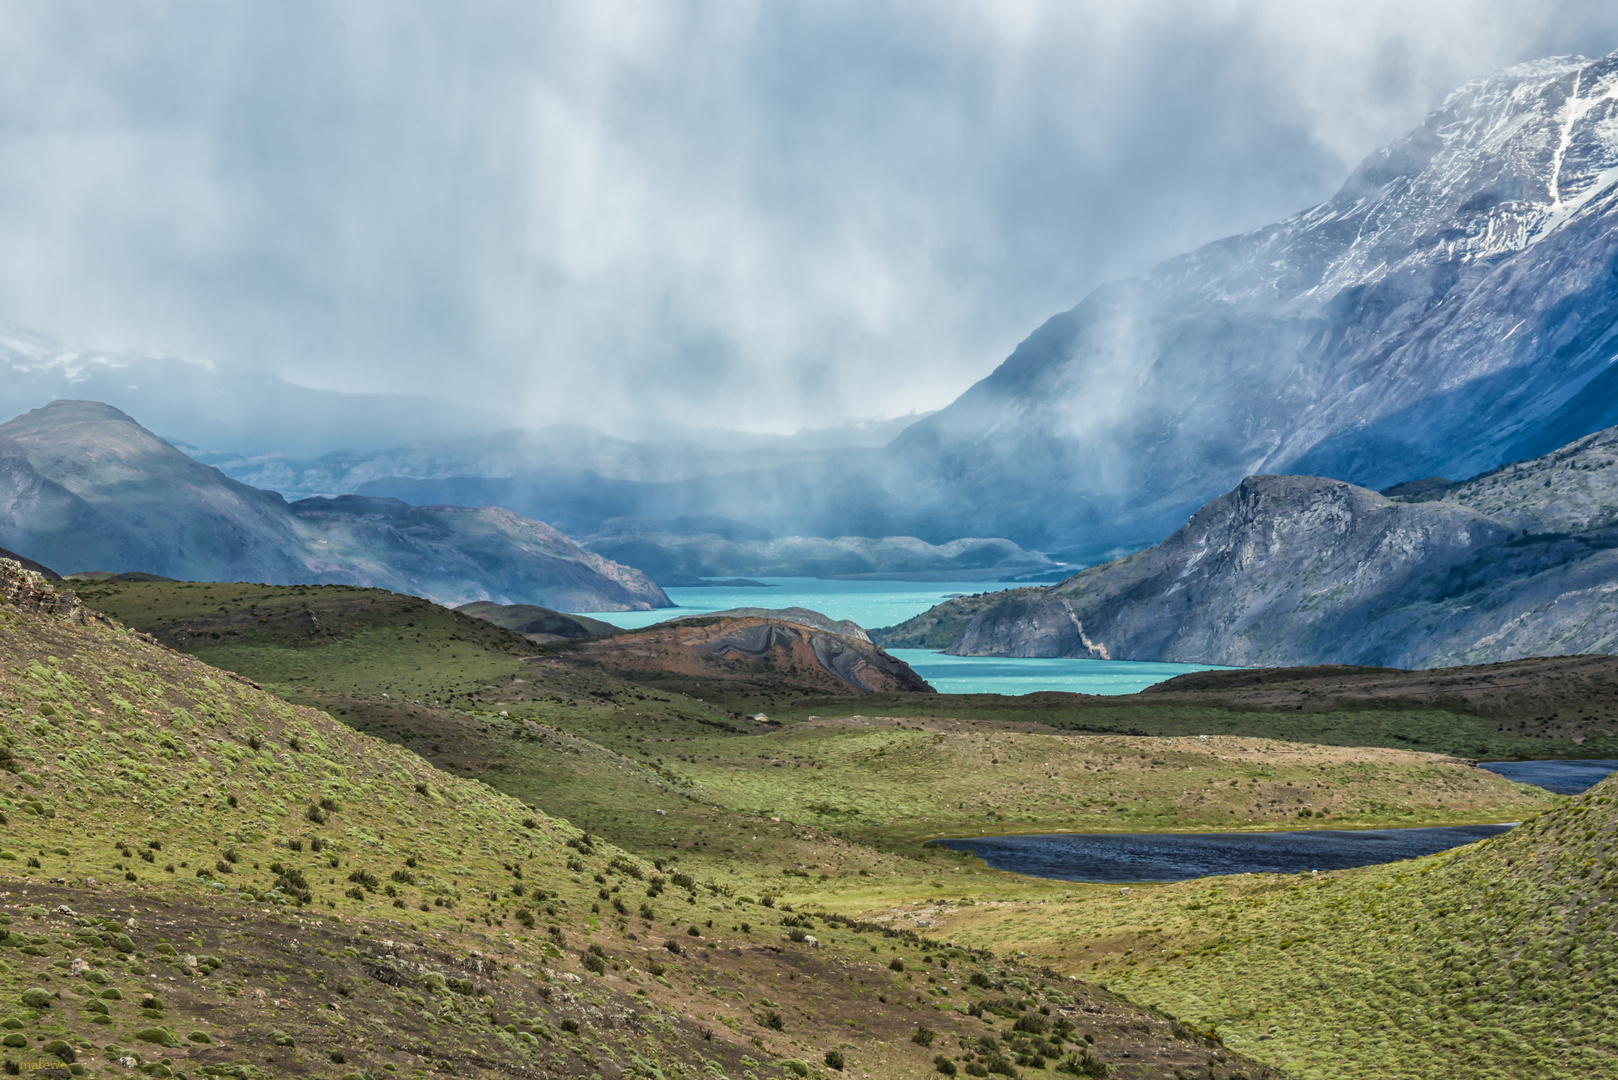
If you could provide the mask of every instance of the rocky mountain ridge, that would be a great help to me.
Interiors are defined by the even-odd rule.
[[[672,604],[647,576],[580,548],[548,525],[498,508],[412,507],[395,500],[355,498],[305,500],[290,505],[278,494],[247,486],[189,458],[116,409],[95,402],[57,401],[0,425],[0,543],[67,570],[138,570],[181,579],[378,586],[452,603],[488,600],[591,610],[643,610]]]
[[[887,451],[904,468],[913,504],[972,506],[978,529],[1038,547],[1097,553],[1156,541],[1184,521],[1188,512],[1248,474],[1322,474],[1376,489],[1419,475],[1463,476],[1543,453],[1618,420],[1618,396],[1611,393],[1618,301],[1609,284],[1618,261],[1618,56],[1555,58],[1517,66],[1460,88],[1415,130],[1367,159],[1328,202],[1271,226],[1214,243],[1163,264],[1144,277],[1107,285],[1031,334],[1001,366],[945,410],[906,429]]]
[[[1537,656],[1618,652],[1618,452],[1618,428],[1609,428],[1532,461],[1515,464],[1428,494],[1393,498],[1339,481],[1299,476],[1253,476],[1199,510],[1186,525],[1155,547],[1084,571],[1061,584],[952,600],[898,627],[872,632],[873,639],[890,647],[927,644],[960,655],[1069,656],[1261,666],[1338,663],[1420,668]]]

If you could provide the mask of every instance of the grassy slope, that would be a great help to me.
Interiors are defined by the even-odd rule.
[[[1392,751],[1353,753],[1225,736],[1178,739],[1062,736],[1026,718],[1071,715],[1040,700],[929,698],[945,710],[984,701],[994,722],[847,718],[749,729],[735,723],[729,703],[646,689],[569,662],[567,649],[533,661],[504,653],[505,639],[490,639],[491,663],[512,665],[449,707],[359,692],[360,676],[341,651],[294,641],[251,651],[266,678],[297,664],[308,678],[292,693],[327,706],[354,725],[422,750],[436,762],[574,819],[646,855],[678,856],[680,865],[735,891],[846,914],[886,910],[893,923],[1113,981],[1130,995],[1221,1028],[1239,1049],[1312,1075],[1476,1075],[1469,1052],[1437,1030],[1415,1040],[1407,1001],[1392,990],[1411,964],[1430,961],[1368,915],[1345,921],[1339,895],[1382,897],[1397,888],[1397,867],[1328,875],[1322,883],[1259,877],[1136,889],[1059,885],[990,872],[945,851],[919,855],[914,842],[930,834],[1075,828],[1183,828],[1317,824],[1296,814],[1306,806],[1349,824],[1410,824],[1528,816],[1560,801],[1430,756]],[[387,651],[366,668],[394,679],[420,665],[418,688],[442,686],[457,668],[428,630],[443,615],[411,609],[396,613]],[[1385,1014],[1360,1044],[1335,1042],[1334,1009],[1371,1009],[1386,998]],[[1250,711],[1154,702],[1153,714],[1191,729]],[[1255,709],[1249,715],[1316,725],[1331,715]],[[890,694],[857,701],[869,713],[908,702]],[[1385,951],[1356,968],[1367,936]],[[422,644],[397,629],[401,619],[423,631]],[[354,690],[320,689],[346,673]],[[1432,906],[1443,893],[1435,888],[1412,902]],[[1120,708],[1101,700],[1090,716]]]
[[[1582,1078],[1618,1076],[1618,783],[1610,780],[1502,837],[1420,860],[1304,878],[1268,875],[1120,891],[1094,890],[1036,908],[1020,905],[964,909],[935,916],[934,925],[966,942],[992,940],[1102,980],[1134,998],[1218,1028],[1232,1045],[1281,1064],[1302,1077],[1499,1077]]]
[[[850,711],[847,698],[817,696],[803,687],[664,676],[638,685],[583,665],[550,665],[541,679],[526,658],[544,653],[567,661],[573,651],[565,646],[543,648],[484,622],[399,594],[337,586],[278,587],[225,584],[108,582],[79,588],[87,603],[196,656],[282,689],[312,688],[465,705],[526,700],[560,707],[650,696],[661,704],[638,711],[703,717],[724,724],[759,711],[789,723]],[[1503,678],[1525,662],[1456,670],[1448,686],[1426,686],[1439,672],[1402,673],[1423,684],[1415,694],[1390,684],[1371,697],[1337,690],[1334,676],[1297,679],[1280,670],[1277,684],[1250,691],[1217,685],[1112,697],[1043,693],[1020,696],[875,694],[859,698],[858,709],[868,715],[920,718],[950,717],[1008,725],[1035,723],[1065,731],[1161,736],[1232,735],[1318,744],[1412,749],[1489,760],[1560,757],[1618,757],[1618,671],[1546,671],[1529,680]],[[1618,665],[1612,658],[1587,658],[1594,665]],[[314,634],[305,610],[313,612],[320,627]],[[1490,681],[1507,684],[1490,694]],[[596,710],[612,718],[619,710]]]
[[[1007,1021],[966,1015],[965,1001],[1010,995],[1076,1021],[1069,1045],[1087,1030],[1121,1076],[1153,1076],[1208,1060],[1208,1044],[1166,1021],[1078,984],[1056,982],[911,937],[874,935],[834,919],[809,920],[823,947],[789,941],[783,908],[772,909],[669,873],[654,897],[657,870],[483,785],[437,772],[419,758],[110,625],[75,627],[0,607],[0,708],[7,773],[0,773],[5,853],[0,856],[0,1002],[24,1046],[4,1052],[32,1063],[43,1052],[80,1055],[95,1072],[120,1053],[137,1052],[163,1076],[366,1075],[374,1069],[500,1076],[616,1074],[786,1077],[832,1048],[872,1076],[920,1076],[939,1049],[956,1056]],[[283,903],[297,888],[274,878],[297,869],[311,894],[308,908]],[[920,1022],[941,1032],[933,1050],[907,1040]],[[90,995],[104,985],[123,992],[99,1014]],[[601,947],[600,973],[587,970],[585,944]],[[95,977],[74,976],[71,957],[87,960]],[[173,1031],[174,1048],[141,1037]],[[967,986],[974,972],[993,988]]]
[[[1617,690],[1591,695],[1590,707],[1605,710],[1597,723],[1581,724],[1580,700],[1569,702],[1569,720],[1548,726],[1541,723],[1545,710],[1537,700],[1508,700],[1495,707],[1473,706],[1457,701],[1410,698],[1364,701],[1322,697],[1305,706],[1247,703],[1218,692],[1124,695],[1107,697],[1048,692],[1012,697],[997,695],[944,695],[925,701],[906,695],[870,695],[858,704],[869,715],[922,718],[941,715],[999,724],[1039,724],[1063,731],[1165,737],[1229,735],[1338,746],[1404,748],[1484,760],[1618,757],[1618,726],[1611,717]],[[791,723],[838,707],[834,700],[805,698],[780,701],[770,715]],[[716,704],[731,708],[731,700],[715,698]]]
[[[884,875],[930,887],[934,871],[881,853],[921,856],[918,839],[989,831],[1235,828],[1317,823],[1316,813],[1350,826],[1514,820],[1552,804],[1546,793],[1424,755],[1393,751],[1339,752],[1245,739],[1074,737],[1025,722],[1028,716],[1060,720],[1069,714],[1042,706],[1057,695],[990,699],[1001,723],[846,719],[754,728],[734,719],[733,683],[691,680],[686,694],[636,685],[576,662],[578,649],[543,650],[488,625],[417,600],[369,590],[306,587],[287,597],[254,586],[108,585],[85,599],[332,714],[363,730],[415,748],[443,768],[480,779],[641,851],[703,858],[712,872],[744,888],[767,872],[769,889],[791,886],[777,875],[810,867],[831,877]],[[856,700],[861,709],[904,706],[939,718],[983,698],[871,695]],[[755,692],[780,706],[772,715],[794,715],[782,687],[759,686]],[[1157,707],[1195,731],[1196,713],[1177,705]],[[852,702],[845,697],[814,700],[846,714]],[[320,633],[310,637],[305,609],[316,612]]]

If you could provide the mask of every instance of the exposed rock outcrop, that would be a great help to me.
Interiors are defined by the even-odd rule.
[[[744,607],[677,617],[675,621],[714,618],[752,618],[771,619],[793,623],[860,641],[870,642],[870,638],[864,629],[852,620],[834,620],[819,612],[800,607],[791,607],[776,609],[757,607]]]
[[[1504,467],[1460,483],[1419,485],[1394,499],[1338,481],[1317,478],[1254,476],[1198,511],[1185,526],[1151,549],[1093,568],[1057,585],[953,600],[897,627],[872,632],[875,640],[888,646],[929,645],[962,655],[1081,656],[1246,665],[1345,663],[1417,668],[1555,655],[1618,652],[1618,433],[1618,427],[1586,437],[1541,458]]]
[[[649,676],[699,677],[703,679],[761,681],[833,693],[886,691],[933,692],[932,688],[906,664],[869,642],[828,632],[785,619],[711,616],[667,623],[587,642],[572,648],[568,655],[614,670]]]
[[[0,558],[0,598],[6,603],[22,610],[80,624],[84,623],[89,616],[75,593],[68,589],[56,587],[41,573],[23,566],[19,561],[9,558]]]

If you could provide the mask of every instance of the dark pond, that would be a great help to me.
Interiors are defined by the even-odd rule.
[[[1618,769],[1618,760],[1540,760],[1497,762],[1482,762],[1480,767],[1498,774],[1510,780],[1536,785],[1560,794],[1577,794],[1587,790]]]
[[[1176,881],[1204,876],[1246,873],[1291,873],[1342,869],[1424,856],[1507,832],[1511,825],[1475,825],[1471,826],[1370,830],[1322,830],[1262,833],[1167,834],[1056,834],[945,839],[932,842],[959,851],[970,851],[994,869],[1049,879],[1113,883]]]

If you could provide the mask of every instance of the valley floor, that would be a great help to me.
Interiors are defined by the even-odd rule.
[[[998,965],[990,986],[1037,975],[1070,996],[1102,984],[1178,1020],[1162,1030],[1182,1042],[1218,1033],[1199,1055],[1152,1041],[1091,1043],[1115,1076],[1256,1078],[1269,1068],[1314,1078],[1618,1075],[1601,1031],[1600,980],[1574,987],[1563,974],[1589,969],[1612,951],[1583,930],[1540,934],[1541,908],[1517,911],[1530,978],[1480,912],[1502,904],[1490,867],[1563,864],[1554,852],[1512,856],[1539,826],[1424,860],[1314,876],[1258,875],[1131,888],[1056,882],[997,872],[964,855],[924,843],[936,837],[1045,832],[1192,832],[1564,821],[1571,808],[1606,806],[1507,781],[1449,752],[1395,748],[1451,732],[1540,748],[1555,741],[1516,731],[1513,710],[1544,713],[1558,691],[1545,671],[1530,702],[1504,695],[1475,706],[1418,699],[1383,708],[1369,701],[1299,713],[1286,696],[1259,704],[1144,694],[1125,702],[1039,694],[1030,700],[824,693],[770,679],[632,678],[593,667],[566,645],[546,648],[407,598],[243,588],[227,598],[146,586],[107,591],[123,617],[302,706],[310,706],[447,774],[467,779],[714,890],[693,927],[704,966],[649,979],[660,939],[630,901],[613,917],[622,877],[573,875],[562,894],[605,911],[588,925],[631,996],[648,989],[689,1022],[746,1036],[780,1063],[800,1054],[809,1072],[834,1073],[812,1054],[836,1028],[860,1033],[861,1073],[916,1076],[933,1068],[918,1044],[885,1059],[871,1048],[907,1038],[890,1020],[932,1027],[954,1070],[1000,1062],[980,1045],[984,988],[964,979],[965,963]],[[491,898],[471,926],[429,915],[440,933],[481,935],[478,952],[521,937],[505,904]],[[1032,1077],[1079,1058],[1040,1053],[1025,1029],[1005,1068]],[[821,939],[826,969],[810,977],[790,946],[807,934]],[[1557,1053],[1547,1017],[1572,1008],[1580,1034]],[[322,626],[350,620],[330,641],[300,628],[300,610],[315,610]],[[725,978],[739,979],[749,1009],[726,1006]],[[764,1074],[757,1060],[715,1063],[730,1075]],[[758,1023],[771,1010],[792,1017],[785,1037]],[[1590,911],[1609,921],[1610,890],[1592,894]],[[1612,857],[1598,844],[1591,855],[1599,886]],[[1335,733],[1325,743],[1276,735],[1315,729]],[[730,950],[741,948],[746,972],[725,975]],[[1047,995],[1050,1016],[1083,1018]],[[1534,1025],[1534,1038],[1507,1038],[1511,1024]],[[544,962],[559,972],[576,962],[565,956]],[[1569,693],[1591,695],[1584,676]]]

